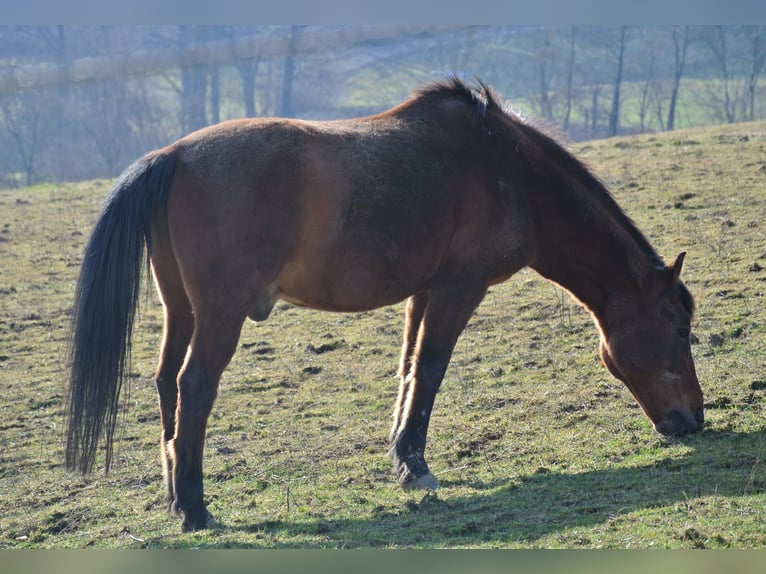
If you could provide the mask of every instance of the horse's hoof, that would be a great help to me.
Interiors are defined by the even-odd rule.
[[[429,473],[405,482],[401,484],[402,488],[407,491],[412,490],[425,490],[434,491],[438,489],[438,481],[433,474]]]
[[[204,508],[203,508],[201,512],[193,513],[184,513],[184,518],[182,522],[181,529],[183,533],[213,528],[218,526],[218,522],[214,519],[213,515]]]
[[[404,490],[426,490],[435,491],[438,487],[438,482],[429,469],[422,452],[415,451],[400,459],[394,455],[396,463],[395,466],[398,481]]]

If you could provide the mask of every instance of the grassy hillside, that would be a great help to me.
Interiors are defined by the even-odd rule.
[[[165,516],[159,453],[159,419],[152,379],[161,331],[158,297],[150,292],[141,311],[134,349],[133,377],[121,416],[112,471],[83,478],[62,469],[62,450],[65,344],[73,287],[83,247],[109,182],[101,181],[0,192],[0,547],[97,547],[120,548],[209,547],[601,547],[746,548],[766,545],[766,311],[766,124],[759,123],[592,142],[574,149],[607,183],[619,201],[667,260],[687,250],[684,279],[698,302],[693,351],[707,406],[707,431],[684,439],[666,439],[655,433],[625,387],[598,364],[596,332],[589,317],[561,291],[527,269],[491,290],[460,340],[432,417],[428,459],[442,486],[436,494],[406,493],[396,485],[386,454],[390,416],[398,384],[395,376],[403,305],[360,314],[326,314],[280,305],[266,323],[245,325],[238,350],[224,377],[210,422],[205,455],[207,498],[221,528],[182,536],[178,522]]]

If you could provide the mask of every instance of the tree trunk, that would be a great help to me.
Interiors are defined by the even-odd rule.
[[[620,32],[620,38],[618,64],[611,109],[609,121],[609,136],[616,136],[619,125],[620,93],[621,84],[623,72],[623,66],[625,47],[625,38],[626,26],[622,26]]]
[[[255,106],[255,81],[259,64],[259,59],[238,62],[236,65],[242,84],[245,113],[246,117],[255,117],[256,113]]]
[[[182,68],[182,132],[187,133],[199,129],[207,124],[205,112],[205,100],[207,85],[207,70],[205,64],[197,64],[185,63]],[[180,26],[180,41],[181,49],[186,53],[196,44],[204,41],[204,29],[200,27]]]
[[[592,88],[591,101],[591,116],[590,120],[591,126],[591,135],[595,136],[598,128],[598,117],[599,109],[598,111],[599,98],[601,87],[599,84],[594,84]]]
[[[296,51],[296,45],[302,26],[292,25],[285,62],[283,78],[283,84],[280,114],[284,117],[289,117],[293,115],[292,96],[292,92]]]
[[[575,60],[575,26],[572,26],[570,33],[570,49],[568,67],[567,80],[566,107],[563,122],[563,127],[564,131],[568,131],[572,104],[573,88],[573,79]]]
[[[40,123],[40,107],[41,96],[35,94],[27,97],[22,101],[11,102],[7,101],[0,101],[0,117],[2,117],[5,128],[10,134],[16,146],[16,151],[24,173],[26,186],[32,185],[34,181],[38,139]],[[11,97],[18,100],[16,96]]]
[[[749,72],[747,84],[747,118],[750,122],[755,120],[755,96],[758,79],[761,71],[766,61],[766,39],[764,36],[765,27],[761,26],[757,26],[750,30],[751,66]]]
[[[549,95],[550,89],[548,77],[548,64],[551,57],[551,40],[552,32],[550,28],[547,28],[542,31],[543,37],[542,46],[536,50],[536,58],[538,67],[539,79],[540,111],[541,115],[547,119],[551,119],[553,114],[551,101]]]
[[[679,27],[675,26],[673,30],[673,38],[675,53],[675,59],[674,78],[670,101],[666,126],[669,131],[674,130],[675,114],[678,94],[685,64],[686,54],[688,43],[688,26],[684,27],[682,39],[679,39]]]
[[[725,27],[720,25],[714,27],[714,34],[710,41],[710,46],[717,60],[720,67],[721,78],[723,83],[723,100],[724,118],[727,123],[733,123],[735,119],[734,105],[732,102],[730,91],[730,75],[728,58],[727,35]]]

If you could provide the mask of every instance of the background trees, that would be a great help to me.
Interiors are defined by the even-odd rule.
[[[234,117],[280,115],[326,119],[374,113],[402,100],[422,83],[451,74],[487,82],[519,109],[563,128],[572,140],[705,124],[763,119],[766,112],[761,76],[766,58],[766,26],[562,27],[445,27],[441,28],[292,26],[28,26],[0,28],[0,187],[31,184],[40,181],[114,176],[136,157],[204,125]]]

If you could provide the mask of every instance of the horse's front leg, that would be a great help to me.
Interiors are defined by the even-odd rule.
[[[409,372],[403,377],[395,414],[395,426],[391,434],[391,453],[398,481],[403,488],[436,490],[439,482],[430,471],[424,456],[427,439],[427,433],[436,395],[445,374],[456,341],[474,310],[484,296],[486,286],[471,284],[466,286],[451,285],[445,288],[432,290],[423,309]]]
[[[409,390],[411,378],[410,373],[417,343],[418,334],[428,299],[428,292],[421,292],[411,296],[408,300],[405,309],[404,334],[398,373],[400,380],[399,390],[393,413],[393,422],[388,442],[393,443],[402,421],[406,400]]]

